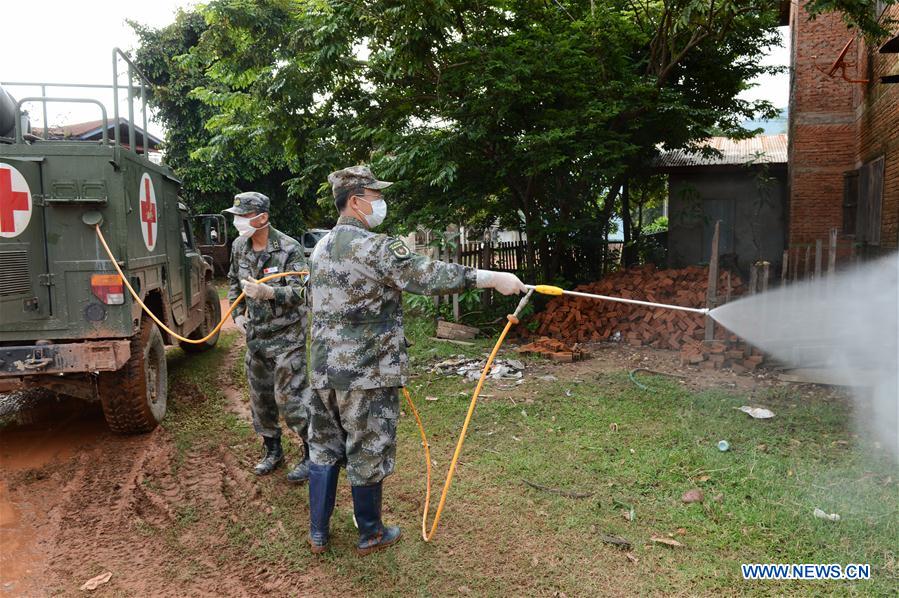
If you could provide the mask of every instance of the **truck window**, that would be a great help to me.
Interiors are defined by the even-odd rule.
[[[182,228],[181,233],[183,244],[186,249],[194,249],[195,247],[192,230],[190,225],[190,221],[186,218],[182,217]]]

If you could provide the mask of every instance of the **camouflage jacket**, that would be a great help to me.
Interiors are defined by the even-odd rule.
[[[476,285],[476,270],[460,265],[437,261],[412,252],[402,240],[368,231],[360,221],[350,217],[341,217],[332,231],[318,242],[310,260],[310,280],[312,320],[312,387],[354,390],[402,386],[406,384],[407,353],[403,330],[402,291],[430,295],[458,292]]]
[[[305,345],[308,320],[308,310],[305,300],[305,281],[296,275],[272,280],[267,283],[275,289],[275,299],[259,301],[246,297],[233,312],[234,317],[243,314],[248,318],[247,331],[247,347],[250,352],[260,351],[270,357],[292,347]],[[298,241],[271,227],[267,247],[261,252],[253,252],[251,239],[239,237],[233,242],[230,268],[228,276],[229,282],[228,300],[233,303],[242,291],[239,281],[247,279],[259,279],[271,274],[288,271],[303,271],[308,270],[302,247]]]

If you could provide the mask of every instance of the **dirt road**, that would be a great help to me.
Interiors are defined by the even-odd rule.
[[[161,427],[148,435],[119,437],[108,432],[99,410],[58,403],[27,425],[6,425],[0,435],[0,596],[84,595],[78,588],[89,578],[111,571],[112,580],[93,595],[213,595],[308,594],[318,587],[324,572],[299,576],[256,564],[227,541],[228,526],[238,509],[259,496],[258,481],[226,446],[213,446],[179,453],[173,435]],[[171,401],[203,400],[192,397],[169,396]],[[234,349],[225,360],[234,362]]]

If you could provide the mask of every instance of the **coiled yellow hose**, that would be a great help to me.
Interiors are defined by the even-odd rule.
[[[515,315],[507,315],[507,322],[487,360],[472,396],[448,471],[430,530],[427,527],[432,487],[430,450],[424,426],[417,409],[406,387],[401,389],[417,423],[424,447],[426,467],[426,495],[423,510],[421,531],[423,540],[428,543],[436,533],[470,424],[480,393],[497,354],[509,331],[519,321]],[[134,299],[147,315],[161,328],[179,341],[196,344],[202,344],[218,334],[223,325],[240,301],[244,300],[245,292],[240,294],[211,332],[201,339],[189,339],[168,328],[145,304],[124,275],[105,239],[98,224],[95,228],[98,237],[113,266]],[[293,275],[307,275],[309,271],[292,271],[269,275],[256,282],[262,283],[282,277]],[[519,308],[525,303],[527,296]]]
[[[430,530],[426,527],[430,506],[432,480],[431,479],[431,463],[429,446],[422,421],[408,391],[404,386],[402,390],[416,420],[424,446],[426,466],[426,496],[423,509],[421,533],[424,541],[429,542],[435,535],[446,503],[447,497],[464,444],[468,428],[474,412],[479,396],[497,353],[512,326],[518,323],[518,319],[513,315],[509,315],[505,326],[494,346],[487,360],[472,396],[468,409],[447,474],[446,478]]]
[[[190,339],[179,334],[167,327],[145,304],[124,275],[105,239],[99,225],[94,225],[98,237],[113,266],[135,301],[154,322],[163,330],[179,341],[192,344],[203,344],[218,334],[222,327],[238,304],[244,299],[246,293],[242,292],[230,306],[220,321],[209,334],[200,339]],[[299,276],[307,275],[308,271],[290,271],[269,275],[255,282],[263,283],[275,279],[292,275]]]

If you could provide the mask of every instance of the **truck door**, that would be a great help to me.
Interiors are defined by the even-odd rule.
[[[205,267],[205,263],[197,248],[192,229],[190,218],[185,205],[179,203],[181,234],[185,258],[185,294],[189,299],[189,306],[194,307],[201,303],[203,292],[203,279]]]
[[[47,259],[47,243],[42,192],[41,159],[28,160],[5,156],[0,162],[0,329],[13,330],[25,326],[27,322],[47,318],[53,316],[53,308],[51,291],[53,282],[49,274]]]
[[[201,255],[206,256],[207,261],[211,259],[215,276],[227,276],[230,265],[227,222],[221,214],[200,214],[192,217],[194,236],[197,248]]]

